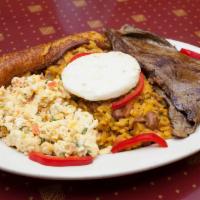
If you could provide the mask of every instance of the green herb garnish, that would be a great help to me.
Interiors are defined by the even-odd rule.
[[[89,128],[84,128],[81,133],[81,134],[85,135],[83,134],[87,134],[86,133],[88,129]]]
[[[66,157],[65,154],[65,152],[61,152],[63,153],[60,153],[61,158],[62,157]]]
[[[41,141],[40,145],[41,144],[45,142],[45,139],[40,137]]]
[[[56,120],[53,116],[51,120],[52,121],[56,121]]]

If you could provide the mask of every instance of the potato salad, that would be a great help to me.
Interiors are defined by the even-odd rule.
[[[48,80],[42,75],[29,75],[31,76],[17,77],[13,78],[10,86],[0,88],[0,136],[5,143],[9,146],[15,147],[19,151],[27,154],[32,151],[36,151],[48,155],[53,155],[61,157],[64,157],[72,155],[81,156],[89,155],[94,157],[100,152],[96,142],[97,136],[96,128],[98,123],[89,112],[84,111],[71,104],[70,103],[70,95],[63,87],[62,81],[60,79]]]

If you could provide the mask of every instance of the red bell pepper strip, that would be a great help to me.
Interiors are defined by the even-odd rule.
[[[77,54],[71,58],[70,62],[71,62],[83,56],[85,56],[93,53],[79,53]]]
[[[53,88],[57,86],[57,82],[53,81],[51,81],[47,83],[47,86],[51,88]]]
[[[39,163],[43,165],[52,166],[74,166],[87,165],[93,162],[93,157],[89,156],[79,157],[77,156],[61,157],[47,155],[43,155],[45,154],[38,152],[34,152],[34,151],[29,153],[29,159],[31,159],[31,160]]]
[[[157,143],[160,147],[166,147],[168,146],[165,140],[156,134],[157,133],[151,132],[147,132],[149,133],[142,133],[139,135],[133,136],[133,137],[119,142],[113,145],[112,149],[111,150],[112,153],[115,153],[126,149],[132,147],[132,146],[142,142],[153,142]]]
[[[189,50],[182,48],[180,51],[181,53],[193,58],[198,59],[200,59],[200,53],[199,53]]]
[[[140,76],[139,81],[136,87],[136,88],[133,89],[130,93],[123,97],[119,100],[115,102],[113,102],[111,106],[113,110],[115,110],[125,106],[128,103],[141,94],[143,90],[144,86],[144,77],[143,73],[140,73]]]

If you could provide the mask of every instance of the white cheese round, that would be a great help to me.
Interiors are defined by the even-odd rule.
[[[133,88],[137,85],[139,78],[141,70],[139,64],[136,59],[129,55],[124,53],[115,51],[113,51],[106,53],[96,53],[80,57],[67,65],[64,69],[62,73],[62,78],[63,84],[66,90],[75,95],[84,99],[92,101],[106,100],[118,97],[127,93]]]

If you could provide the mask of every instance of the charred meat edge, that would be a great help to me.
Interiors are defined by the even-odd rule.
[[[200,121],[200,89],[199,85],[200,81],[200,62],[196,60],[181,54],[168,41],[163,38],[149,32],[125,24],[119,31],[111,29],[107,31],[107,36],[111,43],[113,50],[120,51],[127,53],[135,57],[141,65],[142,70],[153,85],[162,91],[169,108],[169,116],[171,120],[173,128],[173,135],[180,137],[185,137],[194,132]]]

